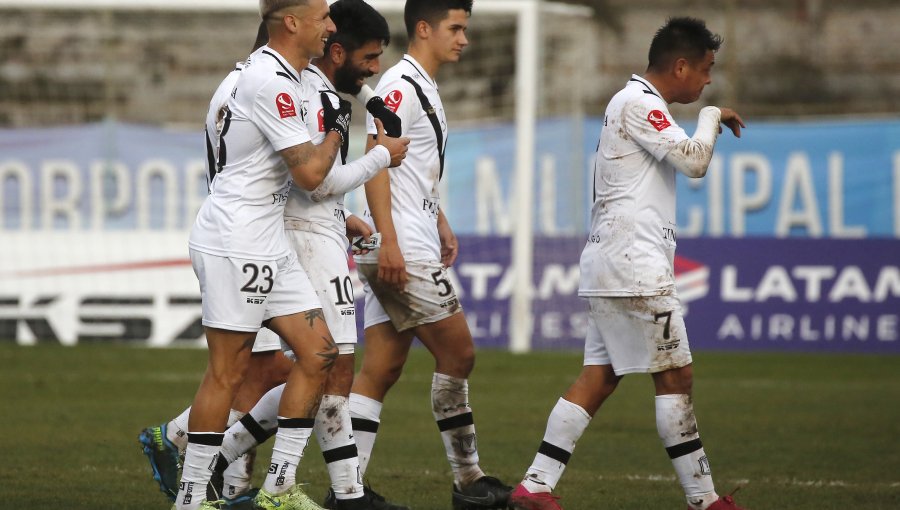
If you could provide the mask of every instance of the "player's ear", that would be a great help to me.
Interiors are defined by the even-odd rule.
[[[416,29],[415,31],[417,36],[422,39],[428,39],[430,35],[432,27],[427,21],[423,20],[419,20],[416,24]]]
[[[343,47],[338,43],[333,43],[329,49],[329,56],[333,64],[339,67],[344,64],[347,57],[347,53]]]
[[[683,79],[688,69],[690,63],[685,57],[679,57],[674,62],[672,71],[676,78]]]

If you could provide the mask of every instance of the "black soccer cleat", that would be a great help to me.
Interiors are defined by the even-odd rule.
[[[396,505],[386,501],[386,499],[368,486],[364,486],[364,497],[352,500],[338,500],[335,495],[333,489],[329,488],[328,492],[322,506],[326,509],[331,510],[409,510],[409,508],[404,506]]]
[[[508,501],[513,488],[502,483],[499,479],[489,476],[484,476],[460,490],[453,484],[452,503],[454,510],[508,509]]]

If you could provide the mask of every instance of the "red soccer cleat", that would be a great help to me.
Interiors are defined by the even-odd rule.
[[[707,508],[707,510],[746,510],[741,507],[737,506],[732,496],[721,496],[717,501]]]
[[[511,508],[515,510],[564,510],[556,501],[560,498],[548,492],[530,493],[520,482],[511,494],[509,502]]]

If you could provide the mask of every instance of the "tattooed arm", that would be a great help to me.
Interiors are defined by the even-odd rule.
[[[294,182],[300,187],[309,191],[313,191],[321,184],[332,168],[341,145],[341,136],[334,132],[329,132],[323,142],[319,145],[308,142],[285,149],[280,152],[292,175]]]

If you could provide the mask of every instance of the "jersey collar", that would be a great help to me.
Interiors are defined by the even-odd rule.
[[[652,94],[662,99],[662,97],[658,90],[647,80],[642,77],[633,74],[628,83],[636,82],[644,88],[645,93]]]
[[[283,56],[282,56],[275,50],[266,45],[261,48],[261,53],[269,56],[275,59],[290,77],[299,83],[300,81],[300,75]]]
[[[306,70],[315,74],[321,79],[329,91],[336,92],[336,88],[334,86],[321,70],[316,66],[310,63],[306,69]]]
[[[426,73],[421,65],[415,58],[408,54],[404,54],[403,59],[415,68],[418,73],[436,89],[438,89],[437,85],[433,78]]]

